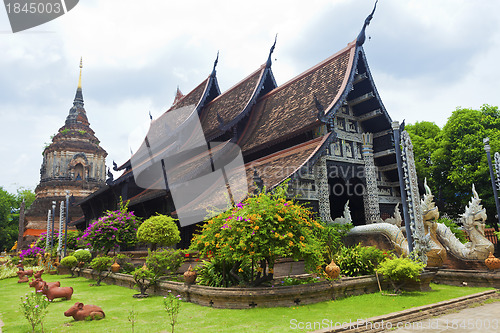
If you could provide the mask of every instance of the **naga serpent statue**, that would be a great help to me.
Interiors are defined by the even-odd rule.
[[[421,201],[420,209],[423,216],[424,226],[426,234],[430,236],[430,249],[427,253],[429,267],[438,267],[442,266],[447,256],[447,251],[451,253],[460,259],[465,260],[483,260],[487,258],[490,252],[494,252],[494,246],[484,235],[485,221],[487,218],[485,209],[480,204],[481,200],[476,191],[473,184],[472,189],[473,195],[461,218],[465,231],[471,241],[465,244],[460,242],[446,225],[436,222],[439,217],[439,212],[433,200],[433,196],[425,180],[424,185],[426,193]],[[351,229],[348,235],[353,236],[383,234],[389,239],[398,255],[409,255],[407,240],[400,227],[395,224],[383,222],[373,224],[357,226]],[[400,219],[396,211],[394,220]]]
[[[484,235],[485,222],[487,218],[486,211],[480,203],[481,201],[473,184],[472,189],[473,195],[469,204],[466,208],[464,214],[461,215],[461,220],[464,228],[470,240],[470,242],[463,244],[457,239],[448,227],[441,223],[437,223],[437,228],[436,232],[439,240],[448,250],[460,259],[471,260],[485,260],[488,256],[490,252],[494,252],[494,246]]]

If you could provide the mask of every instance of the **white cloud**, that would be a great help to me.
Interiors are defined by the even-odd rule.
[[[204,1],[156,1],[140,2],[129,0],[86,0],[81,2],[66,15],[26,32],[10,34],[6,15],[0,9],[0,73],[0,114],[2,121],[0,148],[2,159],[0,170],[0,183],[13,192],[18,185],[34,187],[38,183],[42,144],[63,124],[75,93],[80,55],[84,58],[83,89],[86,108],[91,125],[109,155],[106,162],[110,165],[113,159],[120,165],[130,156],[127,137],[137,124],[147,120],[149,111],[156,117],[172,104],[177,85],[186,94],[209,75],[218,50],[220,54],[217,75],[222,90],[229,88],[265,62],[276,33],[278,40],[273,59],[273,69],[278,83],[282,83],[331,55],[356,38],[365,18],[372,8],[373,0],[254,1],[238,2],[226,0]],[[434,0],[385,0],[380,2],[367,34],[371,37],[364,45],[370,68],[383,101],[394,120],[430,120],[442,125],[457,106],[478,108],[483,103],[500,105],[497,58],[500,53],[500,24],[496,16],[500,11],[498,1]]]

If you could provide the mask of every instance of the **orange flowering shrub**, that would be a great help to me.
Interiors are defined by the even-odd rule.
[[[250,265],[257,274],[253,281],[253,272],[250,283],[255,284],[272,279],[275,259],[279,257],[286,257],[305,260],[306,266],[311,272],[319,269],[322,263],[322,254],[320,250],[320,243],[315,235],[323,226],[313,220],[311,210],[292,200],[286,200],[286,184],[277,188],[271,193],[262,193],[248,198],[231,209],[207,221],[203,226],[200,234],[194,236],[191,243],[191,249],[199,251],[200,255],[211,256],[217,259],[231,264],[231,274],[235,277],[242,265]]]

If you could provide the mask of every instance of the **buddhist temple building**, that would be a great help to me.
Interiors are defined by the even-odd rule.
[[[56,200],[56,208],[55,213],[56,221],[55,225],[58,226],[60,201],[65,201],[66,193],[73,197],[72,202],[80,200],[88,196],[105,185],[106,174],[105,163],[107,152],[100,146],[99,141],[90,126],[85,110],[81,83],[82,65],[80,61],[80,75],[74,101],[64,124],[53,137],[51,142],[43,151],[43,160],[40,171],[40,182],[35,190],[36,198],[32,205],[25,213],[24,226],[20,226],[23,236],[23,247],[27,246],[42,233],[46,232],[48,215],[48,211],[52,209],[52,202]],[[70,221],[75,221],[84,216],[80,206],[72,206],[69,210]]]
[[[202,222],[207,209],[216,201],[228,201],[226,188],[222,187],[219,192],[194,191],[190,201],[179,206],[174,198],[176,190],[182,190],[182,182],[188,183],[207,175],[206,166],[214,170],[226,164],[225,157],[242,155],[244,167],[244,179],[225,174],[223,182],[232,188],[242,182],[249,187],[245,195],[264,189],[269,190],[289,179],[289,194],[314,209],[318,217],[327,223],[341,216],[348,201],[354,225],[374,223],[391,216],[400,199],[397,166],[391,125],[392,121],[376,89],[363,46],[365,39],[365,29],[371,19],[370,15],[358,37],[336,53],[278,87],[273,73],[271,57],[275,44],[262,65],[228,90],[221,92],[217,80],[216,61],[210,74],[188,93],[183,96],[178,90],[174,104],[162,116],[152,121],[150,131],[141,149],[129,160],[114,169],[123,173],[116,179],[108,179],[107,185],[80,202],[86,220],[78,227],[83,228],[106,210],[115,208],[119,197],[130,201],[129,207],[136,215],[146,217],[159,213],[172,215],[191,214],[194,220]],[[177,156],[181,155],[181,147],[192,146],[185,125],[194,118],[199,119],[205,140],[211,148],[210,153],[202,151],[173,167],[176,174],[175,181],[165,175],[165,167],[171,160],[158,157],[166,151],[174,151]],[[188,245],[196,224],[181,225],[181,248]],[[146,186],[140,179],[146,169],[159,170]],[[169,115],[188,106],[191,113],[172,122]],[[160,149],[150,153],[151,136],[157,139],[166,136]]]

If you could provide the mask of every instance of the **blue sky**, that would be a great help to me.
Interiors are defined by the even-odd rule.
[[[265,61],[277,32],[278,39],[273,58],[273,71],[279,85],[336,52],[355,39],[373,6],[372,0],[288,1],[177,1],[85,0],[61,18],[23,32],[12,34],[5,10],[0,7],[0,114],[1,120],[0,143],[0,185],[12,192],[19,186],[34,188],[38,182],[44,144],[62,126],[73,101],[78,79],[80,55],[84,57],[83,91],[88,118],[102,145],[108,152],[107,165],[111,167],[113,159],[120,164],[130,157],[129,134],[140,124],[149,120],[149,111],[156,117],[171,105],[177,85],[185,94],[202,81],[211,71],[216,54],[220,51],[217,75],[221,89],[225,90],[252,72]],[[375,15],[367,31],[369,37],[364,46],[376,86],[389,113],[394,120],[412,122],[424,120],[433,121],[441,126],[457,107],[479,108],[483,103],[500,106],[498,56],[500,52],[500,2],[493,0],[380,0]]]

